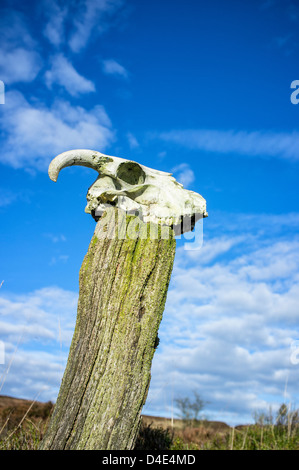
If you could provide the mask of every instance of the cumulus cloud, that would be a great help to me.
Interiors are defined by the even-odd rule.
[[[160,344],[154,359],[149,397],[144,413],[160,415],[167,404],[168,415],[171,411],[171,396],[192,396],[192,390],[196,389],[205,400],[210,401],[205,414],[211,419],[221,419],[231,424],[251,422],[253,412],[262,409],[266,411],[271,403],[275,410],[283,401],[298,402],[297,382],[299,377],[299,368],[291,363],[291,343],[299,338],[297,300],[299,293],[299,275],[298,240],[296,234],[285,237],[282,229],[283,223],[293,226],[296,214],[290,214],[281,224],[281,235],[265,237],[262,231],[258,234],[252,229],[244,236],[242,221],[231,237],[220,235],[219,239],[214,231],[200,251],[187,251],[182,247],[178,247],[163,319],[159,332]]]
[[[36,101],[33,105],[28,102],[22,94],[17,92],[7,92],[6,97],[6,105],[0,121],[3,131],[6,135],[5,143],[2,148],[0,161],[15,168],[34,168],[42,171],[46,169],[53,156],[71,148],[106,148],[115,139],[110,120],[103,106],[99,105],[89,110],[71,104],[67,101],[56,100],[50,108]]]
[[[299,161],[299,134],[297,131],[291,132],[281,132],[259,131],[252,132],[235,130],[226,130],[195,129],[193,130],[178,130],[160,133],[158,138],[164,141],[178,144],[190,149],[227,154],[240,154],[246,156],[273,157]]]
[[[248,232],[244,237],[242,216],[236,222],[236,228],[231,238],[222,234],[217,238],[217,230],[206,234],[207,241],[199,252],[186,251],[182,246],[178,246],[164,314],[159,333],[160,342],[153,361],[151,385],[144,413],[158,415],[176,413],[172,408],[172,397],[192,395],[192,390],[197,390],[205,401],[209,401],[205,411],[209,419],[221,419],[233,425],[252,421],[252,412],[266,408],[271,404],[274,410],[285,400],[298,401],[297,385],[299,377],[299,367],[291,363],[291,343],[299,338],[298,322],[299,266],[297,230],[299,225],[299,218],[294,214],[286,215],[284,220],[279,219],[281,232],[265,239],[262,232],[255,233],[256,223],[252,222],[252,228],[245,222]],[[2,393],[31,398],[42,389],[42,398],[55,400],[66,361],[76,318],[77,294],[54,287],[47,287],[30,293],[19,295],[1,293],[0,304],[0,328],[6,351],[8,362],[19,342],[13,365],[5,381]],[[284,237],[283,226],[288,223],[288,238]],[[51,234],[54,243],[65,238]]]
[[[56,287],[47,287],[27,294],[17,295],[1,292],[0,303],[0,319],[1,339],[5,347],[5,362],[0,368],[0,374],[5,380],[0,380],[1,393],[26,398],[34,398],[37,393],[41,394],[39,399],[50,400],[55,400],[57,395],[62,375],[66,362],[69,347],[73,333],[76,318],[77,294],[71,291],[67,291]],[[5,373],[9,366],[9,373]]]
[[[227,253],[234,247],[238,245],[242,242],[248,241],[247,237],[243,235],[237,235],[231,236],[224,235],[220,236],[216,236],[212,238],[205,240],[205,242],[200,250],[188,251],[187,249],[184,259],[187,264],[191,259],[194,260],[196,259],[196,262],[200,264],[205,264],[209,263],[214,260],[221,255]]]
[[[70,61],[62,54],[56,54],[52,59],[51,63],[51,67],[45,74],[46,85],[50,88],[56,84],[61,86],[65,88],[69,94],[73,96],[77,96],[82,93],[86,93],[95,92],[95,86],[93,82],[87,79],[78,73]]]

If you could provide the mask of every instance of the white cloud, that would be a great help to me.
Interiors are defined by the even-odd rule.
[[[64,351],[61,355],[56,352],[46,352],[42,350],[38,350],[27,351],[19,347],[14,355],[9,354],[7,360],[13,360],[7,375],[6,372],[8,365],[7,363],[1,367],[0,374],[4,368],[0,383],[0,393],[6,395],[13,396],[19,398],[36,399],[42,401],[56,401],[57,396],[67,356]]]
[[[256,233],[256,224],[247,227],[247,234],[242,233],[243,221],[231,237],[222,235],[217,241],[217,235],[210,237],[200,252],[188,251],[178,247],[164,314],[159,334],[160,343],[154,359],[149,397],[144,413],[163,414],[171,412],[171,396],[188,396],[195,388],[208,402],[206,413],[210,419],[221,419],[231,424],[252,422],[252,413],[259,409],[266,410],[271,403],[275,409],[284,401],[298,402],[297,384],[299,377],[299,368],[290,362],[292,341],[299,339],[298,319],[299,271],[298,242],[296,235],[287,238],[269,233],[266,239],[263,232]],[[294,223],[295,213],[283,221]],[[286,395],[284,395],[286,380],[288,384]],[[235,213],[236,224],[238,218]]]
[[[76,308],[78,294],[71,291],[65,290],[58,287],[53,287],[49,286],[26,294],[18,294],[8,293],[3,290],[1,293],[0,304],[0,309],[2,318],[6,317],[7,321],[16,326],[26,324],[32,328],[31,335],[34,336],[34,325],[30,322],[36,322],[43,325],[43,327],[47,328],[50,336],[56,336],[53,332],[57,326],[57,315],[64,311],[64,321],[67,326],[73,313]],[[69,342],[70,334],[68,331],[66,341]]]
[[[283,216],[279,214],[264,213],[262,212],[254,214],[250,213],[239,213],[235,218],[233,213],[216,212],[216,217],[213,219],[214,227],[220,228],[223,224],[229,220],[229,226],[227,223],[225,228],[227,231],[231,226],[234,232],[239,227],[240,221],[243,228],[244,227],[249,226],[250,230],[255,228],[260,230],[265,228],[268,233],[270,227],[281,229],[282,226],[291,227],[297,227],[299,223],[299,212],[284,213]],[[233,223],[236,221],[238,223]]]
[[[103,60],[102,64],[103,66],[103,72],[108,75],[120,76],[121,77],[127,79],[128,77],[128,72],[123,66],[113,59],[106,59],[108,60]]]
[[[282,232],[265,236],[262,231],[256,233],[256,222],[251,224],[234,214],[237,227],[231,237],[227,234],[217,237],[217,230],[210,235],[205,247],[198,252],[189,252],[178,246],[164,314],[159,333],[160,343],[154,357],[150,390],[144,413],[171,416],[171,397],[191,395],[194,389],[198,391],[204,400],[209,401],[205,411],[208,418],[222,420],[232,424],[251,422],[253,411],[267,408],[271,403],[274,409],[286,400],[298,401],[299,367],[290,362],[292,341],[299,339],[298,318],[299,272],[298,241],[296,234],[299,224],[299,218],[294,214],[286,214],[283,220],[277,216]],[[49,287],[26,294],[20,295],[6,294],[1,288],[0,309],[0,328],[9,360],[21,336],[21,341],[11,370],[6,379],[2,393],[31,398],[37,392],[43,389],[43,400],[55,399],[66,360],[75,322],[77,299],[77,294],[54,287]],[[288,239],[283,235],[287,224]],[[295,234],[291,235],[292,230],[297,222]],[[247,229],[246,237],[243,231],[244,223]],[[258,214],[255,219],[261,223]],[[265,227],[271,222],[265,220]]]
[[[89,111],[79,106],[73,106],[68,101],[56,100],[53,105],[49,108],[42,104],[37,102],[33,105],[28,102],[20,92],[7,92],[6,97],[6,105],[0,121],[2,132],[6,134],[6,139],[1,154],[0,161],[15,168],[34,168],[40,170],[45,170],[53,156],[71,148],[96,148],[105,149],[114,139],[114,134],[111,128],[111,123],[104,108],[98,105]]]
[[[86,46],[89,41],[108,30],[115,21],[119,19],[120,13],[120,9],[124,3],[123,0],[83,0],[76,2],[69,2],[66,4],[59,0],[49,1],[51,0],[43,0],[43,9],[46,21],[46,25],[43,32],[45,36],[51,44],[58,48],[66,42],[73,53],[80,53]],[[113,16],[117,12],[119,16]]]
[[[0,368],[0,387],[1,393],[24,398],[34,398],[36,394],[40,393],[39,399],[43,400],[56,399],[63,372],[66,362],[75,324],[78,294],[55,287],[48,287],[26,294],[19,295],[7,294],[3,289],[0,299],[0,319],[1,339],[4,343],[5,348],[5,363]]]
[[[10,51],[1,50],[3,51],[0,55],[0,70],[1,78],[5,84],[9,84],[19,82],[30,82],[34,80],[39,72],[41,68],[42,62],[39,54],[34,51],[19,47]]]
[[[182,184],[185,188],[189,188],[190,184],[194,182],[195,178],[194,172],[193,171],[186,162],[181,164],[173,168],[172,171],[173,173],[178,174],[176,178],[178,182]]]
[[[43,32],[45,36],[53,45],[57,47],[64,42],[64,25],[68,12],[68,10],[66,6],[61,7],[57,2],[53,1],[44,0],[43,5],[49,19],[45,27]]]
[[[289,278],[295,274],[296,274],[299,263],[299,242],[294,241],[292,244],[285,242],[278,242],[271,246],[255,251],[255,261],[254,265],[248,262],[248,255],[240,258],[239,262],[242,266],[240,269],[240,273],[247,276],[254,281],[261,281],[265,280],[268,281],[279,278],[282,279]]]
[[[299,287],[299,280],[296,276],[299,267],[298,244],[296,240],[274,243],[261,249],[257,248],[258,239],[255,246],[246,246],[246,237],[241,236],[234,239],[231,244],[226,244],[220,239],[221,253],[230,252],[221,262],[212,252],[211,259],[203,253],[203,260],[200,259],[200,252],[185,251],[180,247],[177,252],[177,263],[171,282],[179,284],[172,294],[172,300],[170,304],[175,312],[176,305],[182,303],[186,306],[182,308],[187,311],[191,304],[194,315],[208,315],[210,320],[221,312],[226,315],[248,315],[260,314],[265,319],[285,322],[287,324],[294,325],[296,314],[295,298]],[[236,244],[240,245],[237,254],[232,253],[232,249]],[[217,241],[213,238],[207,245],[207,249]],[[240,249],[246,252],[246,255],[240,254]],[[285,253],[286,263],[282,262]],[[214,264],[210,262],[214,259]],[[205,266],[207,262],[211,263]]]
[[[0,58],[0,75],[5,84],[10,84],[20,82],[30,82],[34,80],[42,67],[43,62],[38,51],[38,45],[32,38],[23,20],[21,14],[11,12],[7,15],[3,15],[1,19],[1,30],[2,36]]]
[[[69,94],[73,96],[77,96],[82,93],[87,93],[95,91],[95,86],[93,82],[87,79],[81,75],[76,71],[74,67],[68,59],[62,54],[58,54],[52,58],[51,65],[51,69],[46,72],[45,75],[46,85],[51,89],[54,83],[63,87],[67,90]]]
[[[110,26],[109,17],[115,13],[123,4],[123,0],[85,0],[84,2],[80,2],[76,7],[76,15],[73,22],[73,31],[69,41],[69,46],[73,52],[79,52],[84,48],[91,37],[92,33],[97,34],[103,33]]]
[[[232,130],[223,131],[219,130],[196,129],[194,130],[178,130],[161,133],[158,137],[164,141],[181,145],[191,149],[227,154],[229,153],[250,156],[275,157],[292,160],[299,160],[299,133],[296,131],[287,133],[283,132],[257,131],[253,132]]]
[[[233,247],[243,242],[247,239],[244,235],[233,236],[229,236],[220,236],[205,240],[204,244],[200,250],[189,251],[187,250],[184,258],[187,263],[192,259],[196,259],[197,263],[204,264],[209,263],[219,256],[226,253]]]

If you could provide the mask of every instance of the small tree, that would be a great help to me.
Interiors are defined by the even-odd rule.
[[[179,398],[175,399],[175,402],[179,410],[179,415],[186,427],[187,425],[191,426],[197,423],[199,419],[199,415],[206,403],[201,399],[197,391],[193,391],[194,397],[194,401],[190,401],[189,397]]]

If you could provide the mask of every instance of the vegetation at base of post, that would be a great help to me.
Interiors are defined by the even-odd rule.
[[[161,451],[174,450],[299,450],[299,409],[291,410],[288,405],[282,404],[274,417],[270,407],[269,412],[258,412],[254,413],[255,424],[249,425],[243,425],[232,428],[224,423],[200,419],[193,421],[191,426],[186,426],[183,420],[179,419],[172,420],[165,418],[142,416],[142,422],[135,446],[135,450]],[[49,403],[35,403],[24,420],[24,405],[3,407],[0,408],[0,450],[37,450],[45,432],[53,405],[50,401]]]

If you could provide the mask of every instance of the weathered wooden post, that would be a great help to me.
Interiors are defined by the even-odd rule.
[[[146,398],[150,381],[151,365],[156,346],[158,330],[161,321],[174,259],[176,242],[174,236],[192,228],[197,219],[207,216],[205,201],[199,194],[184,189],[170,174],[150,169],[134,162],[88,150],[74,150],[60,155],[51,162],[49,169],[49,177],[56,181],[59,171],[68,165],[82,165],[91,167],[99,171],[99,176],[88,192],[86,212],[91,213],[97,222],[96,228],[80,270],[77,320],[66,367],[54,411],[40,448],[46,450],[67,449],[129,450],[133,448],[140,424],[140,414]]]

